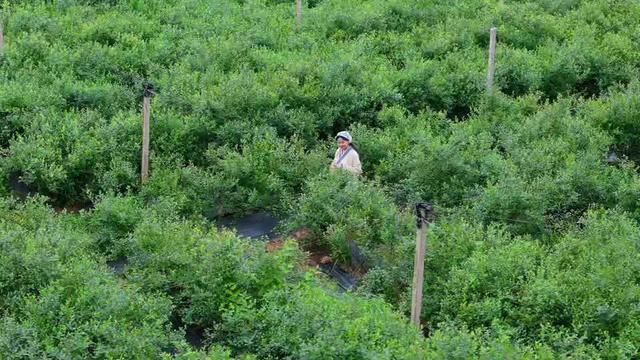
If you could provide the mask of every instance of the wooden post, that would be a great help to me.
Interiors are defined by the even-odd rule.
[[[301,28],[302,24],[302,0],[296,0],[296,20],[298,28]]]
[[[428,204],[420,203],[416,205],[417,225],[416,250],[415,257],[412,295],[411,318],[411,323],[420,329],[420,321],[423,297],[424,267],[426,253],[428,220],[432,211],[432,206]]]
[[[4,26],[2,21],[0,21],[0,55],[4,53]]]
[[[150,95],[145,89],[145,93],[143,103],[143,131],[142,154],[141,175],[141,179],[143,183],[147,181],[149,176],[149,155],[150,133],[150,120],[151,100]]]
[[[497,32],[497,28],[493,26],[490,30],[490,36],[489,55],[488,64],[487,87],[487,91],[490,95],[493,91],[493,86],[495,71],[495,58],[496,52]]]

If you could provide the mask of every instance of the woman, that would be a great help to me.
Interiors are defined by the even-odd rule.
[[[331,164],[331,169],[343,169],[359,176],[362,172],[358,151],[352,143],[352,137],[350,133],[346,131],[341,131],[336,136],[338,147],[334,159]]]

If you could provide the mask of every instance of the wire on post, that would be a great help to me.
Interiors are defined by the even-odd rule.
[[[417,222],[416,224],[417,228],[421,228],[423,223],[428,223],[432,221],[433,213],[433,206],[428,203],[416,203],[416,218]]]
[[[146,97],[153,97],[157,94],[154,86],[151,82],[145,81],[144,85],[143,96]]]

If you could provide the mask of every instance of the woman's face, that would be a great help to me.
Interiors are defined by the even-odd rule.
[[[340,149],[344,150],[348,148],[349,144],[350,143],[342,138],[338,138],[337,142]]]

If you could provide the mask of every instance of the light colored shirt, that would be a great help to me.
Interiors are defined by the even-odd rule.
[[[331,166],[332,169],[342,169],[350,172],[357,175],[363,174],[362,173],[361,163],[357,151],[352,148],[348,148],[343,151],[342,149],[338,148],[335,154],[334,160],[332,161]]]

